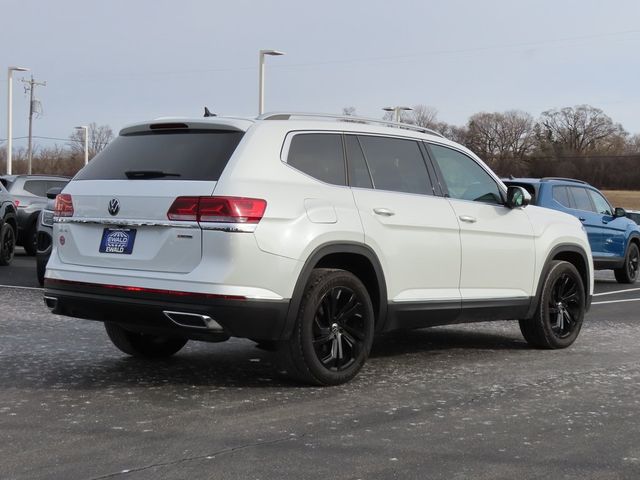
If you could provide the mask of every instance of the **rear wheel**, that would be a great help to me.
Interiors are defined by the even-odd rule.
[[[374,316],[373,307],[367,289],[355,275],[347,271],[330,269],[317,269],[312,274],[307,285],[299,311],[292,339],[280,346],[279,354],[284,367],[289,375],[305,383],[317,385],[335,385],[344,383],[352,379],[360,370],[368,357],[373,340],[374,326]]]
[[[42,287],[44,284],[44,280],[46,271],[46,267],[49,257],[49,255],[36,254],[36,273],[38,282]]]
[[[11,224],[4,222],[0,228],[0,266],[8,266],[12,261],[14,256],[15,250],[16,234]]]
[[[187,343],[187,339],[178,337],[148,334],[129,331],[114,323],[109,322],[105,322],[105,328],[108,335],[113,344],[123,352],[136,357],[147,358],[166,358],[171,356],[176,353]]]
[[[519,321],[521,331],[526,341],[534,347],[552,349],[565,348],[571,345],[576,339],[581,329],[586,307],[584,286],[579,273],[573,265],[565,261],[553,261],[545,278],[538,306],[533,318]]]
[[[630,244],[625,257],[624,265],[622,268],[614,270],[615,277],[618,282],[628,284],[635,283],[638,277],[640,264],[640,250],[635,242]]]

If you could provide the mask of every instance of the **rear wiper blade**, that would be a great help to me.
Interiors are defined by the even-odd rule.
[[[177,173],[172,173],[154,170],[131,170],[124,172],[128,179],[148,179],[168,177],[180,177],[181,175]]]

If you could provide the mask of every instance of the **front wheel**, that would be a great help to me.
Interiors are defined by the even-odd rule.
[[[305,383],[317,385],[336,385],[344,383],[354,378],[366,362],[373,342],[374,326],[374,312],[368,291],[361,281],[350,272],[334,269],[317,269],[312,274],[307,284],[298,314],[293,334],[290,340],[281,345],[279,354],[284,367],[289,375]]]
[[[166,358],[171,356],[176,353],[187,343],[187,339],[179,337],[167,336],[141,333],[129,331],[114,323],[109,322],[105,322],[105,328],[108,335],[113,344],[124,353],[137,357],[146,358]]]
[[[5,222],[0,228],[0,266],[6,266],[10,264],[14,258],[16,237],[14,229],[10,224]]]
[[[631,284],[636,282],[639,273],[640,251],[636,243],[630,243],[629,247],[626,254],[623,267],[619,269],[614,270],[615,277],[618,283]]]
[[[578,271],[571,263],[564,261],[553,261],[547,274],[543,281],[542,291],[536,311],[533,318],[519,321],[521,331],[526,341],[534,347],[552,349],[565,348],[571,345],[576,339],[581,329],[586,308],[585,291],[582,280]]]

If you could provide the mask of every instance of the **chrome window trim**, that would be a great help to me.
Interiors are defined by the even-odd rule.
[[[164,220],[121,219],[89,217],[54,217],[54,223],[71,224],[92,224],[116,226],[139,227],[146,226],[178,228],[200,228],[198,222],[184,222]]]

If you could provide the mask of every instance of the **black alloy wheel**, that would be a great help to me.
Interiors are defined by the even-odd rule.
[[[373,342],[374,326],[374,312],[369,293],[363,283],[352,272],[336,269],[316,269],[312,273],[307,283],[298,312],[294,330],[290,339],[279,344],[278,352],[280,367],[291,377],[304,383],[315,385],[336,385],[344,383],[354,378],[366,362]]]
[[[586,299],[585,288],[581,277],[576,267],[567,261],[553,260],[550,265],[545,277],[541,279],[543,283],[536,311],[532,318],[519,320],[520,329],[526,341],[531,345],[538,348],[555,349],[568,347],[576,340],[581,329],[586,309]]]
[[[616,280],[620,283],[627,283],[625,284],[635,283],[639,275],[640,263],[640,250],[637,243],[633,242],[629,246],[626,254],[623,267],[614,271]]]
[[[552,289],[552,293],[549,298],[548,305],[549,317],[551,328],[557,338],[562,339],[569,337],[577,324],[577,319],[582,311],[582,300],[579,293],[579,286],[575,278],[568,273],[563,273],[554,283]]]
[[[353,290],[343,286],[338,286],[328,291],[321,300],[317,308],[313,326],[313,343],[315,352],[322,365],[329,370],[337,372],[346,370],[357,360],[365,347],[366,330],[366,323],[364,319],[365,307]]]
[[[6,266],[10,264],[14,258],[16,238],[15,232],[12,226],[8,223],[4,223],[0,229],[0,266]]]

